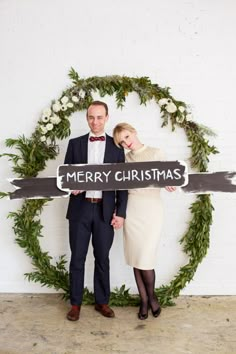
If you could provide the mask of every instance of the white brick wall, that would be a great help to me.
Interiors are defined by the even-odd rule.
[[[211,127],[218,133],[218,137],[210,141],[220,149],[220,154],[212,157],[209,167],[210,171],[225,170],[235,170],[236,137],[235,98],[236,61],[235,38],[236,25],[235,18],[236,4],[234,0],[202,0],[178,1],[136,0],[116,1],[100,0],[99,5],[91,1],[84,2],[76,0],[27,1],[3,0],[0,4],[0,25],[1,47],[0,67],[1,87],[1,110],[0,151],[5,152],[4,140],[9,137],[13,138],[23,134],[30,136],[42,111],[70,82],[66,75],[72,65],[84,77],[114,74],[133,76],[147,76],[162,86],[170,86],[172,94],[188,103],[192,108],[195,120]],[[182,293],[187,294],[236,294],[235,271],[236,267],[235,209],[236,195],[214,194],[213,199],[215,209],[211,235],[211,246],[207,256],[199,267],[194,279]],[[163,147],[169,159],[187,159],[189,154],[186,138],[181,130],[171,133],[169,128],[161,129],[158,110],[153,103],[145,107],[139,107],[135,94],[128,97],[125,109],[117,111],[113,97],[106,99],[110,106],[111,118],[107,128],[109,133],[117,122],[125,120],[136,126],[140,136],[146,144]],[[189,222],[189,205],[194,200],[193,196],[163,192],[165,207],[165,223],[157,263],[157,285],[169,282],[186,259],[178,243]],[[30,260],[15,243],[11,221],[6,218],[9,211],[13,211],[20,207],[21,201],[0,200],[0,292],[45,292],[50,290],[24,280],[24,273],[32,270]],[[42,247],[54,257],[65,253],[69,256],[67,226],[65,218],[67,200],[56,200],[43,210],[44,237],[41,241]],[[121,231],[117,232],[111,254],[111,286],[120,286],[124,283],[136,292],[132,270],[124,263]],[[6,158],[0,160],[0,190],[11,190],[5,179],[13,176]],[[87,129],[83,112],[72,117],[72,136],[85,133]],[[50,161],[42,176],[54,175],[56,166],[63,161],[67,140],[60,143],[61,153],[56,161]],[[92,287],[93,256],[90,248],[86,269],[86,285]]]

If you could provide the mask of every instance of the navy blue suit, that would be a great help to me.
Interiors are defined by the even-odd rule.
[[[94,286],[95,302],[99,304],[108,304],[110,293],[109,266],[109,252],[112,245],[114,234],[113,226],[110,225],[114,211],[117,215],[125,218],[128,193],[124,190],[121,191],[103,191],[102,196],[102,202],[95,204],[89,202],[85,200],[85,192],[81,193],[76,196],[71,194],[66,217],[69,219],[69,231],[71,255],[70,268],[70,299],[72,305],[81,305],[84,286],[84,267],[91,234],[95,260],[94,275]],[[88,141],[89,134],[76,138],[70,140],[68,146],[64,163],[67,164],[82,164],[87,163]],[[125,158],[123,149],[118,148],[111,137],[106,134],[104,163],[111,163],[124,162]]]

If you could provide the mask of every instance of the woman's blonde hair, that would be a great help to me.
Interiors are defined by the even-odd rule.
[[[115,144],[119,147],[121,147],[119,141],[120,133],[125,130],[127,130],[132,133],[137,131],[135,129],[135,128],[129,124],[125,122],[117,124],[113,130],[113,137]]]

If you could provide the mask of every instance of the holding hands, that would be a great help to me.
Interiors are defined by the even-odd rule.
[[[111,222],[111,226],[112,225],[114,229],[118,229],[122,227],[124,223],[124,218],[119,216],[117,216],[114,212],[113,217]]]

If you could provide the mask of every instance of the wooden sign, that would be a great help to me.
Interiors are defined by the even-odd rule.
[[[96,165],[90,165],[86,164],[82,165],[59,165],[57,172],[57,187],[63,191],[78,190],[118,190],[125,189],[148,188],[163,187],[168,185],[177,186],[185,186],[188,182],[187,167],[185,162],[181,161],[152,161],[148,162],[119,163]]]
[[[223,172],[205,173],[201,173],[189,174],[189,181],[187,185],[183,187],[183,191],[189,193],[202,194],[206,194],[212,192],[221,192],[232,193],[236,192],[236,172],[222,171]]]
[[[57,188],[57,181],[56,177],[51,177],[39,178],[35,177],[33,178],[26,178],[10,179],[9,182],[16,187],[16,191],[10,194],[10,199],[36,199],[53,198],[66,197],[70,194],[68,192],[64,192]]]
[[[208,173],[200,173],[188,174],[185,162],[181,161],[152,161],[148,162],[119,163],[96,165],[90,165],[86,164],[80,165],[60,165],[57,170],[57,177],[13,179],[9,181],[18,189],[10,194],[10,199],[19,199],[56,198],[69,196],[71,190],[112,190],[165,187],[166,186],[179,186],[184,193],[205,194],[216,192],[221,192],[232,193],[236,192],[236,172],[231,171],[227,171]]]

